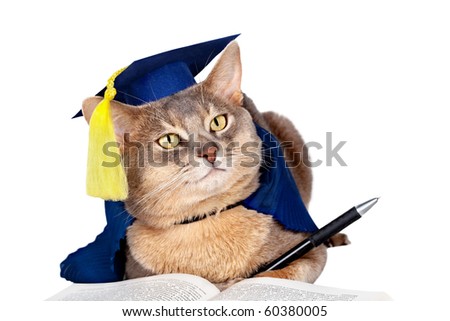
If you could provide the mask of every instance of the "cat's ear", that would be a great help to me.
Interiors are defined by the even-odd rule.
[[[133,127],[133,123],[135,123],[139,112],[139,108],[121,103],[114,100],[110,101],[111,110],[111,114],[115,132],[118,141],[121,142],[125,133],[131,133]],[[96,96],[88,98],[83,101],[82,108],[83,116],[89,124],[92,114],[97,106],[103,99],[103,97]]]
[[[93,112],[98,104],[100,103],[103,98],[98,96],[94,96],[96,97],[90,97],[84,100],[82,104],[82,114],[89,125],[91,117],[93,113]]]
[[[241,85],[242,69],[240,55],[240,50],[237,42],[232,42],[226,48],[206,80],[202,84],[215,94],[224,98],[233,104],[242,106],[243,102],[243,95],[241,89]]]

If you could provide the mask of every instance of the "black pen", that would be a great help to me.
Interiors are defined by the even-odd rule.
[[[374,198],[352,208],[329,223],[317,231],[277,259],[263,266],[256,271],[254,275],[262,272],[284,268],[290,263],[301,257],[314,248],[320,245],[343,229],[357,220],[376,204],[379,198]]]

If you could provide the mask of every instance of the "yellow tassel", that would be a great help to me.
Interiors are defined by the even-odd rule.
[[[87,172],[87,194],[91,196],[98,197],[107,200],[112,200],[117,201],[126,199],[128,194],[128,186],[125,171],[122,162],[114,163],[115,159],[105,154],[104,148],[114,146],[117,150],[118,155],[120,155],[119,145],[116,140],[111,114],[110,105],[110,101],[114,99],[116,92],[114,85],[114,79],[126,68],[123,68],[112,75],[107,84],[103,100],[98,104],[93,113],[90,120],[89,142]],[[111,147],[106,150],[111,151]]]

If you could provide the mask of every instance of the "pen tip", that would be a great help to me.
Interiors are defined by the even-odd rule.
[[[361,204],[356,206],[356,209],[360,215],[363,215],[373,207],[378,201],[380,197],[376,197],[372,199],[365,202]]]

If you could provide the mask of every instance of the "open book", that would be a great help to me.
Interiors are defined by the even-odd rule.
[[[287,300],[312,301],[349,301],[358,300],[362,301],[377,300],[390,300],[389,296],[382,292],[370,292],[339,289],[310,284],[298,281],[270,278],[256,278],[246,279],[235,284],[222,292],[215,286],[207,280],[197,276],[185,274],[165,274],[111,283],[91,284],[74,284],[47,300],[78,301],[191,301],[220,300],[283,301]]]

